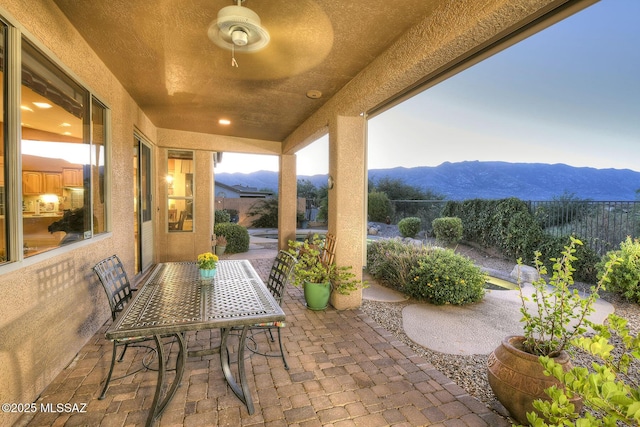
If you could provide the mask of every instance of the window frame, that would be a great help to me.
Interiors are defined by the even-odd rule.
[[[167,226],[165,230],[169,233],[185,233],[189,232],[193,233],[195,228],[192,224],[195,224],[195,200],[196,202],[195,188],[194,184],[196,180],[195,165],[196,154],[194,150],[173,148],[169,148],[166,153],[165,164],[166,177],[170,176],[169,167],[169,162],[172,152],[185,153],[191,153],[191,172],[189,173],[191,176],[191,187],[190,185],[191,195],[177,196],[170,194],[172,186],[167,180],[167,185],[165,194],[167,202],[165,205],[165,211],[164,213]],[[179,201],[184,201],[186,206],[189,200],[191,203],[191,215],[192,225],[190,229],[172,229],[171,224],[180,218],[174,218],[174,221],[170,221],[170,204],[172,200]],[[179,216],[179,211],[175,213]]]
[[[111,110],[108,104],[97,95],[54,54],[18,25],[0,14],[0,23],[5,29],[5,69],[2,75],[4,91],[2,99],[4,106],[4,138],[2,142],[5,147],[5,186],[6,256],[6,261],[0,261],[0,274],[7,273],[81,247],[93,244],[111,234],[111,206],[109,192],[111,177],[109,170],[111,159]],[[68,79],[76,84],[86,92],[86,106],[83,110],[83,114],[87,114],[88,119],[82,122],[83,144],[87,144],[90,152],[95,148],[93,137],[93,103],[95,102],[104,107],[104,132],[103,137],[104,165],[104,227],[100,233],[94,233],[93,214],[88,221],[89,231],[85,232],[85,238],[76,242],[60,245],[28,257],[23,252],[24,237],[23,232],[22,199],[22,178],[21,151],[22,131],[21,121],[22,59],[22,42],[25,42]],[[93,213],[93,176],[90,172],[89,182],[86,188],[89,193],[89,202]],[[90,154],[87,158],[87,164],[92,164]]]

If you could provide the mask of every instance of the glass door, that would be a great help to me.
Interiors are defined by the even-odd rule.
[[[151,158],[152,154],[151,147],[144,142],[137,134],[134,138],[134,220],[135,263],[136,274],[143,272],[152,265],[154,257],[153,223],[152,212],[152,163]]]

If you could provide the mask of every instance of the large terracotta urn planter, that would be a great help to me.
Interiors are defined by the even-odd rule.
[[[488,359],[488,369],[487,373],[490,386],[497,398],[517,422],[524,425],[529,425],[525,413],[534,411],[533,402],[537,399],[549,399],[544,390],[554,385],[561,386],[560,382],[551,376],[545,376],[543,372],[544,369],[540,363],[537,356],[526,352],[522,350],[523,336],[509,336],[504,339],[499,347],[492,352]],[[572,367],[568,353],[564,352],[554,359],[558,363],[567,371]],[[576,397],[573,402],[578,412],[582,405],[580,399]]]

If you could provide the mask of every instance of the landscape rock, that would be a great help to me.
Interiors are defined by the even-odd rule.
[[[518,280],[523,283],[532,283],[539,279],[538,271],[534,267],[522,265],[516,265],[511,272],[510,277],[517,281]]]

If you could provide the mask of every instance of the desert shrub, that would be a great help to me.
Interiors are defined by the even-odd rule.
[[[367,270],[371,276],[386,286],[403,292],[405,285],[409,280],[411,271],[421,257],[425,256],[432,249],[428,247],[418,246],[403,243],[400,239],[379,239],[370,243],[367,248]]]
[[[620,262],[613,266],[612,270],[609,275],[609,281],[608,290],[616,292],[620,294],[629,300],[640,303],[640,240],[627,237],[625,241],[620,243],[620,249],[615,251],[609,251],[597,265],[598,277],[603,274],[607,262],[614,258],[618,258]]]
[[[416,299],[425,300],[437,305],[449,304],[460,305],[480,301],[484,295],[484,285],[486,281],[486,277],[482,270],[478,267],[468,258],[460,255],[449,249],[433,250],[428,256],[423,256],[411,272],[411,278],[405,287],[405,292]]]
[[[536,427],[571,426],[599,427],[603,426],[640,425],[640,399],[638,377],[634,375],[635,367],[640,360],[640,336],[632,334],[628,325],[628,321],[611,313],[604,325],[592,325],[597,332],[595,336],[582,336],[573,341],[574,346],[595,357],[590,368],[575,366],[567,371],[550,357],[541,357],[540,361],[544,367],[546,374],[552,375],[561,382],[562,387],[552,386],[544,391],[551,400],[536,400],[532,405],[540,412],[540,416],[534,412],[526,413],[529,424]],[[587,410],[576,412],[576,407],[569,399],[574,396],[580,396]]]
[[[420,218],[414,217],[409,217],[403,219],[399,221],[398,226],[400,232],[403,237],[408,237],[412,238],[416,236],[420,230],[421,222]]]
[[[246,228],[236,223],[227,222],[223,223],[215,224],[214,229],[215,236],[223,236],[227,239],[226,253],[236,253],[247,252],[249,249],[249,243],[250,239],[249,234]]]
[[[215,210],[214,215],[214,219],[216,224],[220,223],[229,222],[230,222],[231,218],[231,216],[229,212],[223,209],[224,210]]]
[[[393,210],[392,205],[388,197],[384,192],[373,191],[368,194],[368,217],[370,221],[380,222],[384,222],[387,216],[391,217],[393,214]]]
[[[449,244],[457,244],[462,238],[463,232],[463,228],[461,219],[457,217],[441,217],[433,220],[432,223],[433,231],[437,240]]]

